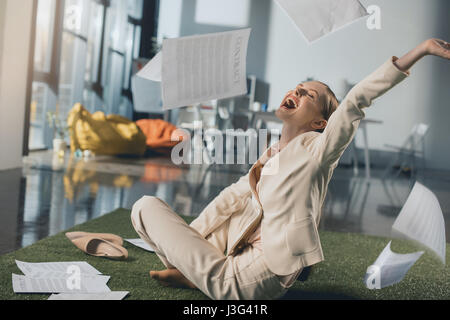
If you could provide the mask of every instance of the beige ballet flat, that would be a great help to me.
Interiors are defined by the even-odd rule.
[[[101,238],[96,237],[89,235],[72,240],[73,244],[86,253],[95,256],[108,258],[113,259],[127,259],[128,255],[128,251],[123,247],[119,245]]]
[[[79,232],[68,232],[64,234],[72,241],[78,238],[89,236],[100,238],[116,244],[121,246],[123,245],[123,241],[122,237],[119,236],[114,234],[108,233],[94,233],[78,231]]]

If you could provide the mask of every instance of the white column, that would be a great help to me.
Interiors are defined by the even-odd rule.
[[[26,94],[28,75],[28,66],[32,27],[32,21],[33,1],[27,0],[1,0],[0,3],[0,170],[22,167],[22,158]]]

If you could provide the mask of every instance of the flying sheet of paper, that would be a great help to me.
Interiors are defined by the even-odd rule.
[[[163,108],[168,109],[192,105],[206,101],[233,97],[242,95],[247,93],[246,61],[248,44],[251,29],[241,29],[241,30],[171,39],[163,40],[162,69],[162,86]]]
[[[71,293],[52,294],[47,300],[121,300],[125,298],[129,293],[128,291],[111,291],[113,292],[97,293],[91,293],[69,294]]]
[[[148,251],[153,252],[154,252],[154,249],[148,244],[143,240],[141,239],[125,239],[126,241],[131,243],[136,246]]]
[[[309,42],[316,40],[347,25],[368,14],[366,10],[358,0],[275,0],[290,18]]]
[[[369,289],[380,289],[392,285],[401,281],[409,270],[421,256],[425,252],[424,251],[407,254],[399,254],[392,252],[390,246],[392,242],[389,242],[374,263],[368,267],[365,277],[364,282]]]
[[[135,111],[139,112],[152,113],[163,113],[162,103],[161,88],[161,83],[156,81],[148,80],[138,76],[133,76],[131,80],[131,84],[133,99],[133,104]]]
[[[136,74],[139,77],[149,80],[157,82],[161,82],[162,78],[161,76],[162,68],[162,52],[160,52],[156,55]]]
[[[407,237],[424,245],[434,251],[445,265],[446,244],[445,225],[443,214],[438,200],[434,193],[421,184],[416,182],[409,196],[392,227],[393,230],[399,232]]]
[[[71,279],[65,278],[38,278],[27,276],[12,274],[12,279],[13,289],[15,293],[94,293],[109,292],[111,291],[106,284],[105,280],[109,280],[109,277],[102,276],[92,277],[80,277],[80,281],[75,284]]]
[[[35,263],[31,263],[15,260],[17,267],[27,276],[44,278],[42,277],[52,277],[54,272],[59,273],[67,273],[69,268],[75,266],[79,268],[81,274],[92,275],[97,275],[102,273],[93,267],[88,263],[84,261],[78,262],[53,262]]]

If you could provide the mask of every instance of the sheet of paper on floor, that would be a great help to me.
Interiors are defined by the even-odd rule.
[[[305,37],[307,41],[312,42],[353,22],[369,14],[358,0],[275,0],[294,23]]]
[[[100,272],[88,263],[84,261],[70,262],[54,262],[32,263],[24,262],[15,260],[16,264],[21,271],[27,276],[38,277],[52,277],[53,272],[62,273],[67,273],[68,267],[76,266],[80,268],[80,273],[90,275],[98,275],[102,273]]]
[[[409,196],[392,227],[393,230],[402,234],[409,238],[419,242],[429,248],[436,253],[445,265],[446,246],[445,223],[441,207],[437,198],[434,193],[420,183],[416,182]]]
[[[121,300],[125,298],[129,293],[128,291],[110,291],[112,292],[98,293],[91,293],[69,294],[71,293],[52,294],[47,300]]]
[[[399,254],[392,252],[390,247],[391,243],[390,241],[376,260],[367,270],[364,281],[367,287],[371,289],[375,288],[380,289],[392,285],[401,281],[405,276],[408,271],[422,255],[423,251],[407,254]],[[370,284],[372,284],[377,281],[379,281],[378,285],[374,286],[368,286],[368,280]],[[375,276],[372,272],[379,269],[379,273]]]
[[[94,293],[109,292],[111,291],[107,285],[103,276],[84,278],[86,277],[80,276],[79,290],[75,287],[69,286],[67,278],[38,278],[27,276],[12,274],[12,279],[13,289],[15,293]]]
[[[44,279],[44,278],[49,279],[49,278],[64,279],[70,278],[73,274],[73,273],[62,272],[56,271],[47,271],[43,270],[42,272],[37,272],[26,274],[24,275],[31,278],[35,278]],[[111,277],[106,275],[90,274],[86,274],[82,273],[79,275],[88,281],[89,279],[96,280],[100,279],[101,280],[105,283],[109,281]]]
[[[240,30],[185,37],[173,39],[167,39],[163,41],[162,59],[162,91],[163,109],[167,110],[185,106],[188,106],[207,101],[245,95],[247,91],[246,61],[248,44],[251,28]],[[145,72],[138,72],[139,76],[152,80],[157,79],[156,72],[145,67]],[[158,59],[152,59],[150,68],[159,68]]]
[[[141,239],[124,239],[128,242],[136,246],[148,251],[153,252],[154,252],[154,249],[148,244],[143,240]]]

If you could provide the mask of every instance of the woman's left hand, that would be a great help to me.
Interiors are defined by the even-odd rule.
[[[427,55],[432,55],[440,57],[445,59],[450,60],[450,45],[448,42],[438,39],[432,38],[423,42],[418,46],[403,56],[394,63],[400,70],[404,71],[408,71],[416,62],[422,58]]]
[[[449,59],[450,61],[450,43],[447,42],[439,39],[430,39],[428,40],[427,40],[423,43],[425,50],[427,54],[436,56],[441,57],[445,59]]]

